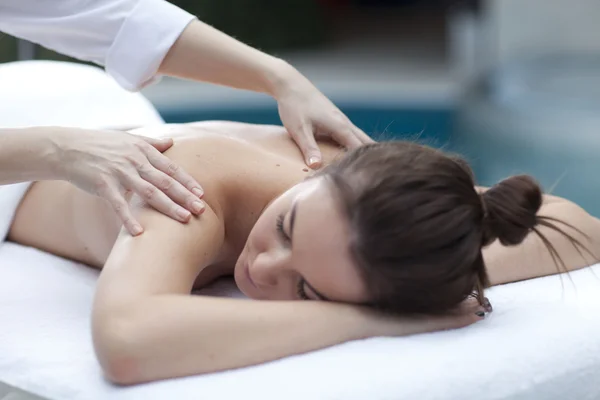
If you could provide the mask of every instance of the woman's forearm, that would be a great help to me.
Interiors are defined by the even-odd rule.
[[[534,232],[530,233],[521,244],[514,246],[503,246],[497,241],[483,250],[483,254],[491,284],[496,285],[540,277],[579,269],[597,263],[600,259],[600,220],[590,215],[579,206],[565,199],[553,196],[545,196],[544,201],[539,211],[539,215],[551,218],[550,222],[581,244],[584,248],[574,244],[570,239],[557,230],[542,225],[536,228],[556,251],[561,260],[555,260],[550,251],[542,239]]]
[[[53,133],[53,128],[0,129],[0,185],[27,181],[53,179],[57,178],[57,169],[58,151],[52,139]]]
[[[287,79],[288,74],[293,74],[295,70],[285,62],[244,44],[220,31],[198,20],[194,20],[186,28],[167,54],[159,69],[159,73],[167,75],[211,83],[242,89],[265,93],[275,96],[277,91]]]
[[[130,308],[118,318],[114,318],[114,310],[96,309],[93,323],[94,341],[98,357],[109,378],[120,384],[132,384],[161,379],[207,373],[253,365],[369,336],[367,330],[371,324],[367,324],[365,314],[356,306],[319,302],[298,302],[258,301],[179,295],[159,295],[140,302],[139,308]]]

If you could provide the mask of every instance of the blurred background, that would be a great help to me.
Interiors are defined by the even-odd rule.
[[[339,0],[172,0],[178,5],[210,24],[246,43],[287,60],[307,76],[361,128],[376,138],[402,138],[417,140],[463,154],[472,164],[480,184],[490,185],[511,174],[526,173],[534,175],[547,191],[572,199],[599,217],[600,167],[600,2],[596,0]],[[280,123],[274,101],[266,96],[164,77],[159,83],[142,90],[168,122],[222,119],[261,123]],[[51,51],[5,36],[0,39],[0,63],[29,58],[67,60]]]

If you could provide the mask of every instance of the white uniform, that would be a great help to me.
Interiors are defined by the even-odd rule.
[[[157,70],[165,55],[184,29],[195,17],[189,13],[163,0],[0,0],[0,31],[41,45],[58,52],[81,60],[90,61],[105,67],[106,71],[123,87],[128,90],[137,90],[156,79]]]

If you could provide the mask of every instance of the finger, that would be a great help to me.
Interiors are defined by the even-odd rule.
[[[139,136],[139,137],[152,146],[158,151],[162,153],[171,148],[173,144],[173,140],[170,138],[159,138],[161,139],[147,137],[143,136]]]
[[[191,217],[191,213],[187,210],[177,204],[158,188],[140,177],[133,184],[131,189],[135,191],[146,203],[165,215],[175,220],[182,222],[188,222]]]
[[[200,184],[183,169],[179,167],[176,163],[157,151],[153,151],[151,150],[147,152],[148,161],[157,169],[171,177],[179,183],[186,189],[191,192],[195,198],[189,197],[189,195],[186,204],[191,204],[193,201],[203,197],[204,192]]]
[[[484,299],[483,308],[484,308],[486,312],[490,313],[493,312],[493,307],[491,304],[491,303],[487,297],[484,297]]]
[[[465,327],[482,320],[485,318],[485,312],[481,309],[473,313],[463,315],[452,319],[450,323],[450,329],[453,329]]]
[[[373,143],[375,140],[368,135],[362,130],[355,126],[353,126],[353,132],[354,134],[362,144]]]
[[[442,317],[438,320],[434,322],[436,329],[444,330],[451,329],[456,329],[468,326],[484,319],[485,315],[484,309],[480,307],[467,313],[463,313],[458,315],[452,313]]]
[[[461,318],[466,316],[471,317],[480,311],[485,311],[485,308],[480,305],[476,298],[469,296],[457,306],[450,310],[446,315],[450,318]]]
[[[290,134],[299,147],[305,159],[306,164],[313,169],[320,168],[322,161],[321,153],[314,137],[314,133],[310,125],[304,124],[303,126],[295,131],[290,131]]]
[[[143,232],[143,228],[135,218],[132,213],[127,202],[121,193],[117,189],[111,188],[101,195],[108,201],[128,232],[133,236],[138,236]]]
[[[166,174],[150,165],[145,168],[141,168],[139,171],[141,177],[151,184],[158,188],[176,203],[184,207],[188,210],[197,215],[201,214],[204,210],[204,204],[198,198],[198,197],[185,188],[182,184]]]
[[[336,129],[330,131],[332,138],[341,145],[348,149],[353,149],[359,147],[363,144],[355,134],[352,128],[352,124],[348,120],[348,124],[342,124],[336,125]]]

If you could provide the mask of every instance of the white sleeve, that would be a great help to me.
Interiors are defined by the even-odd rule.
[[[104,66],[106,70],[120,85],[129,90],[137,90],[154,80],[158,69],[165,55],[184,29],[195,17],[189,13],[164,0],[0,0],[0,31],[25,39],[66,55],[82,60],[88,61]]]

